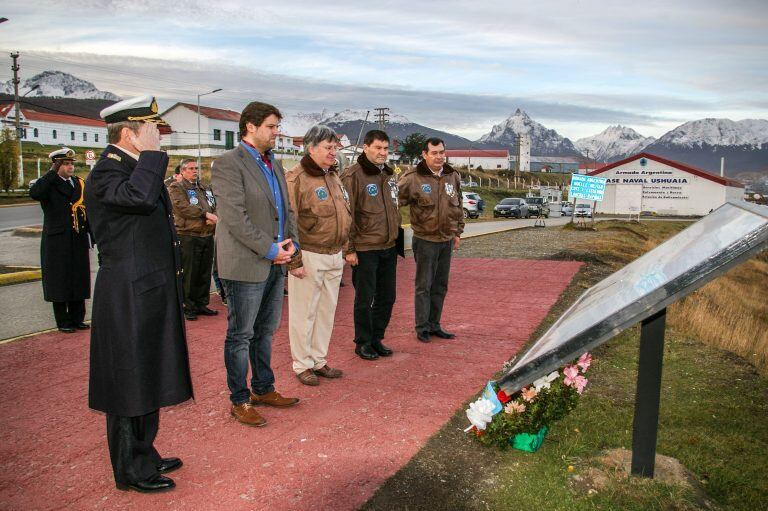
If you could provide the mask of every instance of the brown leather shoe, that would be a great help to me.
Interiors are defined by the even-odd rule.
[[[250,403],[253,405],[257,405],[261,404],[276,407],[291,407],[299,402],[299,398],[290,398],[284,397],[276,391],[273,391],[266,394],[260,395],[255,394],[251,391],[250,396]]]
[[[266,425],[266,421],[252,406],[248,401],[239,405],[232,405],[231,414],[240,422],[249,426],[260,427]]]
[[[343,371],[339,369],[330,368],[327,364],[319,369],[315,369],[314,371],[316,375],[331,379],[338,378],[342,377]]]
[[[297,377],[301,383],[311,386],[318,386],[319,382],[318,378],[312,370],[309,369],[297,374]]]

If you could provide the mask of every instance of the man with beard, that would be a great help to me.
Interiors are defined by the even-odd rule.
[[[271,367],[272,339],[281,319],[286,266],[298,248],[294,242],[297,238],[296,222],[289,200],[283,168],[272,152],[279,131],[280,111],[272,105],[254,101],[245,107],[240,116],[241,143],[238,147],[225,153],[215,161],[215,169],[212,173],[212,188],[216,201],[218,218],[216,235],[217,269],[228,300],[228,325],[224,347],[224,354],[231,405],[230,412],[235,419],[246,425],[257,427],[266,425],[266,420],[254,407],[261,405],[283,408],[297,404],[300,399],[282,396],[275,388],[275,377]],[[248,373],[249,362],[252,376],[249,390]]]

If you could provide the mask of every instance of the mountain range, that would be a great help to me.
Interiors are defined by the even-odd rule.
[[[295,136],[303,135],[313,124],[325,124],[332,128],[338,133],[346,135],[353,144],[356,142],[366,118],[366,111],[349,109],[334,113],[324,110],[319,113],[301,113],[288,115],[281,120],[281,131],[287,134]],[[443,139],[447,147],[458,149],[474,147],[478,148],[477,144],[465,138],[412,122],[404,116],[397,114],[390,114],[385,130],[391,139],[404,140],[409,134],[420,133],[428,137],[437,137]],[[376,123],[372,112],[370,111],[364,131],[376,128]]]
[[[518,109],[503,121],[491,127],[490,131],[475,141],[413,122],[402,115],[391,112],[385,129],[391,138],[401,140],[415,132],[442,138],[451,149],[514,149],[516,136],[526,132],[531,136],[531,156],[563,156],[581,158],[589,161],[612,162],[643,151],[676,160],[714,172],[719,172],[721,157],[725,157],[725,173],[732,176],[739,172],[755,172],[768,174],[768,119],[750,119],[738,121],[709,118],[687,122],[668,132],[658,139],[644,136],[631,128],[619,125],[609,127],[599,134],[573,142],[534,120],[524,111]],[[33,89],[24,100],[24,104],[33,108],[62,113],[79,111],[78,115],[97,117],[99,110],[121,98],[110,92],[101,91],[92,83],[59,71],[44,71],[23,82],[20,93]],[[282,120],[282,131],[288,135],[299,136],[304,134],[311,125],[325,123],[355,142],[366,117],[365,110],[345,110],[338,112],[323,111],[316,113],[300,113],[288,115]],[[7,100],[7,94],[14,93],[11,80],[0,85],[0,100]],[[371,111],[364,129],[371,129],[377,125]]]
[[[70,74],[59,71],[45,71],[21,82],[19,89],[19,95],[31,90],[25,97],[61,97],[83,99],[95,99],[115,101],[120,101],[120,97],[110,92],[98,90],[93,83],[78,78]],[[13,94],[14,90],[12,79],[0,85],[0,93]]]

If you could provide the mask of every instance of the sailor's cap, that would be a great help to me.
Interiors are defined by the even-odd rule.
[[[66,147],[62,147],[62,148],[52,152],[48,155],[53,162],[62,161],[75,161],[75,151],[71,149]]]
[[[124,100],[114,104],[104,109],[100,113],[100,117],[108,124],[127,121],[143,122],[156,124],[162,126],[167,126],[166,122],[159,117],[157,103],[154,96],[150,95],[146,95]]]

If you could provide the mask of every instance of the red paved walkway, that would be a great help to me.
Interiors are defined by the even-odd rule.
[[[352,352],[352,286],[342,288],[329,360],[331,365],[345,370],[342,380],[323,380],[318,388],[300,385],[291,372],[285,317],[275,338],[273,362],[279,391],[301,397],[302,403],[289,410],[261,409],[270,423],[264,428],[249,428],[234,421],[229,414],[222,345],[226,322],[224,315],[188,323],[191,364],[197,400],[162,412],[158,448],[162,454],[182,457],[186,465],[172,475],[178,484],[175,491],[153,496],[115,490],[104,435],[104,416],[87,409],[88,334],[46,334],[0,347],[0,509],[41,509],[332,510],[355,509],[365,502],[380,484],[402,467],[467,399],[480,390],[489,376],[526,340],[576,272],[579,263],[542,261],[454,259],[443,325],[460,336],[456,341],[434,341],[428,345],[417,342],[412,332],[414,259],[408,259],[399,267],[399,297],[385,342],[396,350],[394,357],[373,362],[360,361]]]

